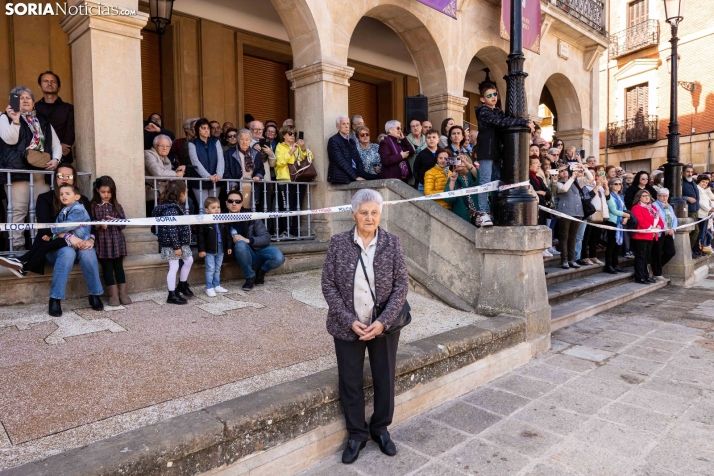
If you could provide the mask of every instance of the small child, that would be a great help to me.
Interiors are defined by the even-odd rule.
[[[27,274],[27,270],[31,269],[44,259],[49,252],[68,246],[74,246],[90,238],[90,225],[75,227],[51,227],[52,236],[47,235],[35,240],[30,250],[18,258],[0,257],[0,265],[9,268],[17,277],[23,277]],[[58,224],[75,222],[86,223],[90,221],[89,215],[81,202],[81,194],[78,187],[71,185],[62,185],[59,189],[59,197],[63,207],[56,220]]]
[[[217,293],[225,293],[229,291],[220,285],[220,274],[224,253],[232,254],[231,239],[227,223],[216,223],[218,224],[199,225],[197,232],[197,245],[200,257],[205,259],[206,295],[210,297],[215,297]],[[208,197],[203,204],[207,214],[217,214],[221,213],[219,198],[213,197]]]
[[[127,293],[125,273],[123,267],[123,257],[127,255],[126,241],[122,231],[126,226],[102,225],[96,227],[95,232],[96,237],[95,246],[99,263],[102,268],[106,287],[109,297],[109,306],[115,306],[131,304],[131,299]],[[94,221],[122,219],[126,218],[123,208],[118,202],[116,196],[116,184],[110,176],[102,176],[95,181],[93,195],[91,203],[91,214]]]
[[[188,297],[194,296],[188,285],[187,281],[193,262],[192,251],[190,247],[191,233],[189,225],[158,225],[158,240],[160,247],[161,258],[169,261],[169,268],[167,278],[168,294],[167,303],[176,304],[187,304],[187,300],[182,295]],[[185,215],[183,207],[187,197],[187,190],[186,185],[183,181],[169,180],[161,194],[162,204],[154,208],[153,217],[163,217]],[[183,260],[183,267],[181,267],[178,287],[176,283],[176,276],[179,269],[179,260]]]

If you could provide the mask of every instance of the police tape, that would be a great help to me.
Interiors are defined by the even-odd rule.
[[[620,231],[630,233],[659,233],[665,231],[665,230],[657,228],[643,229],[632,229],[620,228],[613,226],[603,225],[582,220],[540,205],[539,206],[540,209],[546,212],[559,217],[586,224],[595,227],[608,230]],[[710,216],[692,223],[683,225],[673,228],[674,231],[693,226],[713,218]]]
[[[189,225],[209,224],[280,218],[287,217],[347,212],[352,212],[351,204],[310,210],[272,212],[255,212],[168,216],[97,221],[82,223],[77,222],[55,223],[0,223],[0,231],[19,231],[49,228],[63,229],[84,226],[146,226]],[[382,204],[389,206],[402,203],[450,198],[506,190],[513,188],[530,185],[528,181],[512,184],[503,184],[499,181],[494,181],[483,185],[429,195],[400,200],[386,201]]]

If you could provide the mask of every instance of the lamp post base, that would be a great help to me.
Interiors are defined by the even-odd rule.
[[[495,226],[534,226],[538,225],[538,199],[529,193],[527,189],[519,188],[513,188],[498,193],[491,205],[493,222]]]

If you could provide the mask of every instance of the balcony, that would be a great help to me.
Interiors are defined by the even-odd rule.
[[[582,23],[602,36],[607,36],[604,20],[604,2],[599,0],[545,0],[546,2],[554,5],[578,21]]]
[[[609,59],[615,59],[639,50],[653,46],[658,46],[660,37],[659,21],[654,19],[650,19],[633,26],[610,36],[609,55]]]
[[[657,141],[658,121],[658,115],[648,116],[639,115],[633,118],[608,124],[607,133],[607,147],[621,147],[644,143]]]

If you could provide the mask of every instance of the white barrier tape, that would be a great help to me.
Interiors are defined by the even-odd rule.
[[[98,221],[83,223],[70,222],[64,223],[0,223],[0,231],[18,231],[48,228],[72,228],[82,226],[99,226],[103,225],[120,226],[189,225],[222,223],[297,216],[331,213],[348,212],[352,211],[351,205],[337,206],[310,210],[275,212],[257,212],[212,214],[138,218],[132,219],[121,219],[109,221]],[[491,192],[497,190],[501,191],[516,187],[529,185],[529,181],[515,184],[502,185],[498,180],[484,185],[408,199],[389,201],[382,203],[386,205],[425,200],[432,200]]]
[[[587,224],[599,228],[610,230],[634,233],[660,233],[666,230],[657,228],[645,229],[633,229],[619,228],[612,226],[598,224],[582,220],[576,218],[554,210],[543,206],[538,205],[540,209],[546,212],[559,217]],[[677,230],[696,225],[712,218],[708,217],[692,223],[679,226],[672,229],[676,231]]]

